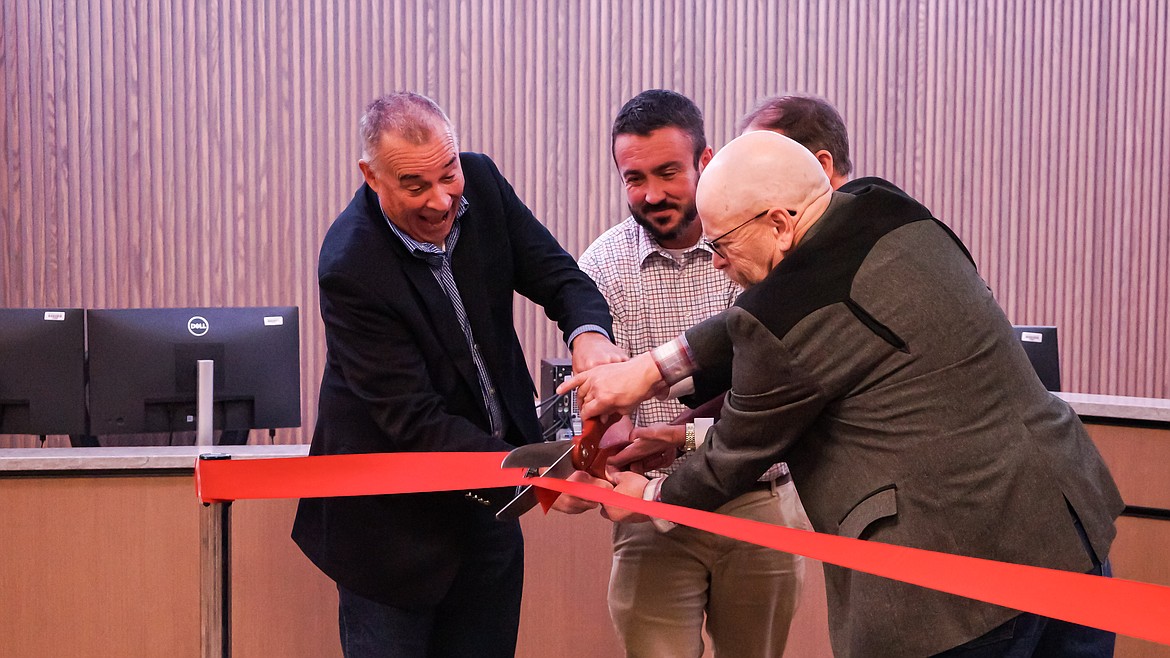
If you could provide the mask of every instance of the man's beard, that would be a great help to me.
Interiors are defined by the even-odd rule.
[[[682,208],[682,217],[678,224],[668,230],[664,230],[658,225],[630,205],[630,211],[636,222],[651,234],[657,242],[670,241],[679,238],[697,220],[697,208],[693,202]],[[677,209],[678,205],[662,203],[651,206],[642,206],[646,212],[651,212],[668,209]]]

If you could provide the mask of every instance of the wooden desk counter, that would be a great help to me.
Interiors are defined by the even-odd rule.
[[[5,555],[0,564],[0,637],[5,637],[5,656],[198,656],[200,651],[199,580],[199,505],[191,476],[198,449],[191,447],[153,447],[149,448],[67,448],[0,450],[0,528],[4,528]],[[243,501],[233,504],[232,581],[233,656],[339,656],[336,637],[336,592],[331,582],[312,567],[288,537],[296,501]],[[306,454],[307,446],[236,446],[224,449],[241,458],[252,456],[290,456]]]
[[[1080,416],[1109,467],[1127,505],[1126,513],[1117,522],[1118,535],[1110,557],[1116,577],[1170,586],[1170,564],[1164,557],[1170,546],[1170,400],[1070,393],[1059,393]],[[1119,636],[1116,656],[1170,658],[1170,647]]]
[[[0,631],[7,655],[126,655],[174,658],[199,656],[199,504],[195,496],[191,470],[201,448],[181,447],[0,449],[0,520],[6,552],[0,566]],[[289,538],[296,500],[238,501],[232,507],[232,620],[234,657],[338,656],[335,586],[306,559]],[[526,579],[518,657],[527,658],[618,657],[622,653],[611,628],[605,601],[610,561],[610,524],[595,513],[574,517],[533,513],[523,518],[527,551]],[[1129,505],[1170,511],[1170,401],[1060,394],[1081,414],[1114,474]],[[1162,557],[1170,543],[1170,521],[1154,516],[1123,516],[1112,558],[1116,576],[1170,585],[1170,567]],[[823,583],[818,562],[812,561],[786,655],[815,658],[829,655]],[[307,445],[214,447],[237,458],[300,456],[307,453]],[[1119,637],[1118,657],[1170,656],[1170,648]]]
[[[192,474],[199,452],[229,452],[236,458],[303,456],[306,445],[266,446],[0,449],[0,521],[6,550],[0,568],[0,634],[5,640],[4,656],[122,656],[197,657],[200,653],[199,578],[199,511]],[[289,537],[296,500],[246,500],[232,503],[231,535],[232,651],[233,657],[339,657],[336,587],[303,556]],[[582,517],[530,514],[524,519],[527,559],[519,657],[621,656],[605,603],[610,557],[610,523],[595,514]]]

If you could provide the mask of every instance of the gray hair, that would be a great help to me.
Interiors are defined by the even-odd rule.
[[[449,119],[437,103],[423,95],[407,91],[400,91],[384,95],[374,100],[367,106],[359,124],[359,132],[364,157],[368,159],[375,157],[376,147],[384,134],[391,133],[413,144],[421,144],[434,137],[437,128],[446,128],[457,142],[457,137]]]

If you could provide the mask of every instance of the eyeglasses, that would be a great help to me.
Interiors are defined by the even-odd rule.
[[[761,212],[715,238],[710,240],[704,238],[701,242],[722,258],[727,259],[726,255],[721,251],[717,245],[718,242],[739,229],[769,213],[771,209],[766,209]]]

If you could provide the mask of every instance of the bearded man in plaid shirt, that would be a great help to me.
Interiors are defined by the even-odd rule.
[[[614,320],[615,343],[635,356],[671,340],[691,326],[730,307],[741,289],[711,265],[712,252],[700,242],[701,230],[694,202],[698,176],[713,154],[705,139],[701,112],[690,99],[669,90],[647,90],[625,103],[612,128],[613,158],[625,186],[631,216],[602,234],[582,255],[579,264],[606,297]],[[704,619],[716,655],[768,658],[782,655],[803,579],[803,558],[679,526],[663,533],[652,524],[614,524],[614,558],[609,591],[609,611],[629,657],[699,657],[702,653]],[[630,439],[661,444],[661,452],[637,465],[659,475],[669,472],[700,444],[713,419],[696,418],[690,423],[669,425],[685,408],[675,400],[642,402],[635,415]],[[720,507],[719,513],[781,525],[808,528],[808,522],[784,464],[777,464],[761,475],[758,488]],[[579,507],[567,511],[582,511],[593,506],[579,501]],[[610,463],[622,465],[620,454]]]

